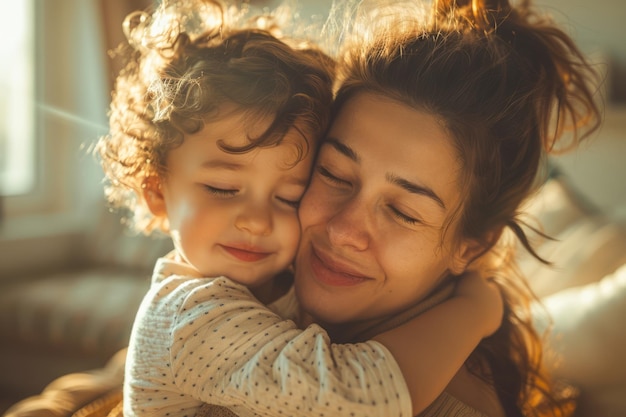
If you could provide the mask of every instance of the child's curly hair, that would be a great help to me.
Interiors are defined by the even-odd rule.
[[[250,144],[240,148],[222,146],[226,152],[242,153],[257,147],[266,147],[278,145],[289,128],[300,132],[303,140],[299,145],[299,160],[305,156],[311,145],[306,137],[317,138],[324,133],[329,123],[334,65],[334,61],[321,51],[306,43],[288,43],[274,35],[277,26],[271,15],[243,21],[243,11],[225,7],[217,1],[185,0],[171,4],[165,1],[154,11],[135,12],[126,17],[124,28],[128,42],[119,51],[127,62],[116,80],[110,111],[110,133],[99,140],[96,149],[108,181],[104,189],[108,200],[114,207],[126,207],[132,212],[134,228],[147,234],[163,226],[160,220],[151,215],[143,199],[141,189],[147,177],[165,175],[165,158],[170,150],[183,142],[184,135],[200,131],[205,122],[216,116],[218,108],[225,103],[235,104],[249,115],[252,121],[269,116],[274,118],[268,129],[259,137],[250,139]]]

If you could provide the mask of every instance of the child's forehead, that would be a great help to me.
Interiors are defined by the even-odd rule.
[[[308,173],[315,153],[307,147],[302,145],[303,141],[299,131],[295,129],[291,129],[284,134],[282,142],[272,145],[258,145],[243,147],[251,144],[254,138],[250,138],[251,134],[256,132],[247,128],[240,123],[237,113],[233,113],[231,118],[222,118],[212,123],[206,123],[201,129],[194,133],[186,135],[180,145],[170,150],[167,156],[166,166],[169,172],[185,172],[189,173],[198,172],[252,172],[256,169],[259,175],[269,172],[282,172],[286,175],[297,175],[308,178]]]
[[[312,145],[315,139],[304,121],[298,118],[294,121],[278,120],[280,116],[275,112],[259,107],[245,107],[232,102],[227,102],[222,104],[204,118],[205,125],[202,131],[213,136],[219,136],[225,139],[225,145],[232,147],[246,146],[262,137],[269,135],[271,139],[265,145],[271,146],[286,143],[307,143]]]
[[[221,121],[235,121],[250,128],[251,128],[265,124],[271,124],[277,117],[276,111],[265,109],[258,107],[247,107],[233,103],[228,102],[218,106],[214,113],[207,115],[206,119],[207,123],[218,123]]]
[[[261,136],[270,129],[276,118],[275,114],[269,114],[260,110],[243,108],[232,105],[222,106],[214,113],[207,115],[203,128],[197,133],[202,135],[221,139],[226,145],[239,147],[249,145],[251,141]]]

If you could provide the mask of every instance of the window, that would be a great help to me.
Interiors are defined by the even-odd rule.
[[[35,156],[34,147],[35,143],[33,127],[34,77],[33,64],[34,54],[32,1],[0,0],[0,34],[0,60],[1,64],[0,69],[0,110],[0,195],[14,195],[26,193],[34,186],[35,175],[34,162]]]

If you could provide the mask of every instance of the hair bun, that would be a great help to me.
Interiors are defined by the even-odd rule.
[[[435,0],[434,4],[436,19],[439,24],[448,24],[452,22],[456,24],[465,24],[474,29],[489,32],[496,31],[501,24],[510,16],[512,8],[508,0]]]
[[[472,0],[472,13],[476,24],[484,30],[495,30],[511,15],[511,7],[508,0]]]

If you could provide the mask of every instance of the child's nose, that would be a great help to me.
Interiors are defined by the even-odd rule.
[[[245,231],[251,234],[261,236],[265,236],[270,234],[273,228],[271,210],[268,204],[252,203],[246,205],[237,216],[235,220],[235,227],[240,230]]]

